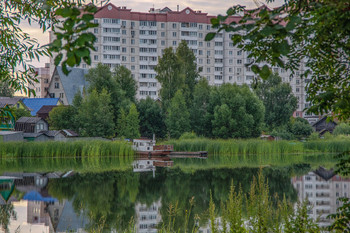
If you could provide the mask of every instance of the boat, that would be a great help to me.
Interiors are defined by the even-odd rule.
[[[155,156],[166,156],[170,154],[173,150],[173,145],[155,145],[155,139],[153,136],[153,139],[134,139],[133,142],[133,148],[139,156],[140,155]]]

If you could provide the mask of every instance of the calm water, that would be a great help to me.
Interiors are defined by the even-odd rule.
[[[226,200],[232,179],[235,186],[241,186],[244,193],[248,192],[253,178],[259,171],[259,167],[263,167],[263,173],[268,180],[271,195],[275,193],[280,197],[284,195],[293,202],[305,199],[307,195],[314,208],[309,214],[315,218],[321,215],[320,222],[322,226],[329,224],[328,220],[322,217],[334,212],[339,205],[337,197],[346,196],[350,193],[350,181],[328,171],[335,163],[333,156],[319,155],[300,155],[280,156],[272,155],[270,156],[211,156],[207,159],[178,159],[172,160],[160,159],[134,158],[46,159],[30,159],[22,160],[4,159],[0,160],[0,224],[8,227],[9,232],[47,232],[90,231],[98,226],[104,226],[107,232],[114,229],[118,231],[125,230],[129,225],[130,220],[134,219],[138,232],[157,232],[155,226],[163,221],[167,221],[169,204],[177,204],[180,210],[189,209],[189,201],[194,196],[195,203],[189,225],[193,227],[195,215],[203,232],[207,232],[208,224],[208,209],[211,190],[215,204],[220,207],[220,202]],[[184,216],[180,214],[175,223],[175,227],[183,224]],[[318,170],[319,166],[324,166],[327,170]]]

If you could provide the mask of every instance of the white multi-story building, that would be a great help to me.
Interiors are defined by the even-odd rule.
[[[202,67],[200,75],[208,79],[210,85],[220,85],[224,83],[251,84],[256,75],[245,65],[251,63],[247,53],[234,46],[231,39],[233,33],[221,32],[211,41],[204,40],[207,33],[217,31],[211,27],[210,19],[214,17],[200,11],[195,11],[189,8],[173,11],[166,7],[158,10],[151,8],[148,13],[133,12],[125,7],[117,7],[110,3],[100,8],[95,15],[95,22],[100,25],[92,31],[97,37],[95,45],[96,51],[91,54],[92,60],[91,67],[95,67],[99,62],[106,64],[113,68],[121,64],[131,70],[133,76],[138,82],[137,99],[149,97],[156,99],[159,93],[160,85],[155,78],[156,74],[154,69],[165,48],[170,47],[176,48],[182,40],[185,40],[196,56],[198,67]],[[303,79],[298,76],[291,78],[289,72],[279,68],[272,67],[273,71],[279,73],[284,82],[290,83],[294,93],[300,101],[295,116],[303,116],[303,110],[306,106],[305,84]],[[242,16],[229,16],[228,22],[239,21]],[[81,64],[81,68],[90,68],[87,64]]]
[[[301,202],[307,198],[311,206],[311,207],[308,213],[310,217],[316,220],[319,219],[319,226],[324,227],[330,225],[331,221],[327,216],[336,212],[337,208],[339,208],[342,204],[338,199],[341,197],[348,197],[350,193],[350,179],[340,177],[332,172],[323,168],[320,168],[313,172],[309,172],[308,174],[301,177],[296,177],[292,178],[292,182],[294,187],[298,192],[298,197]]]
[[[36,77],[38,81],[30,85],[29,84],[29,88],[35,90],[36,95],[30,97],[39,98],[45,98],[47,94],[48,89],[51,78],[50,71],[50,63],[45,63],[45,67],[35,68],[35,71],[37,76]]]
[[[135,206],[136,218],[136,231],[140,233],[156,233],[157,231],[157,226],[161,221],[162,220],[160,210],[162,205],[161,202],[161,198],[157,201],[152,203],[150,206],[146,204],[137,203]]]

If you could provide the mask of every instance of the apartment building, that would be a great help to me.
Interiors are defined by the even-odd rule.
[[[310,172],[304,176],[292,178],[292,183],[294,187],[298,192],[299,201],[303,201],[307,198],[310,204],[309,216],[316,220],[319,219],[319,226],[323,227],[331,225],[331,220],[327,216],[336,212],[337,208],[339,208],[342,204],[338,199],[341,197],[348,197],[350,193],[350,179],[341,177],[335,174],[331,170],[327,170],[322,167],[313,172]]]
[[[138,203],[135,205],[136,221],[136,231],[140,233],[154,233],[158,232],[157,227],[157,226],[161,221],[162,219],[160,211],[162,205],[161,203],[161,199],[158,199],[160,200],[154,202],[150,205]]]
[[[43,67],[35,68],[35,71],[37,76],[36,77],[38,81],[29,86],[29,88],[35,90],[36,96],[32,96],[30,97],[37,98],[45,98],[47,94],[47,92],[49,85],[51,77],[50,72],[50,63],[45,63],[45,66]]]
[[[176,48],[182,40],[185,40],[194,53],[197,59],[197,64],[202,70],[200,75],[208,79],[210,85],[220,85],[224,83],[251,84],[256,76],[246,64],[251,63],[247,53],[234,46],[231,39],[233,33],[221,32],[211,41],[204,40],[207,33],[217,31],[211,28],[210,19],[214,17],[200,11],[195,11],[188,7],[182,10],[178,9],[174,11],[166,7],[162,9],[150,9],[148,13],[134,12],[124,7],[118,7],[110,3],[99,9],[95,16],[95,22],[100,25],[91,31],[98,37],[95,45],[96,51],[92,53],[92,62],[91,67],[95,67],[99,62],[109,65],[112,69],[120,64],[131,70],[133,76],[137,81],[138,85],[137,98],[141,99],[149,96],[154,99],[158,98],[160,85],[155,78],[156,74],[154,69],[165,48],[170,47]],[[277,67],[272,67],[273,71],[279,73],[284,82],[290,83],[294,93],[300,101],[295,116],[303,116],[303,109],[307,107],[305,91],[305,80],[299,76],[291,77],[289,72]],[[228,22],[239,21],[241,16],[232,16],[227,19]],[[85,64],[81,64],[80,68],[91,68]]]

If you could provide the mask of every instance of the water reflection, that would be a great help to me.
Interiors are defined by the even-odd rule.
[[[129,162],[129,166],[125,169],[127,162],[107,158],[106,162],[101,159],[86,161],[75,160],[72,164],[80,168],[82,164],[98,164],[97,171],[90,170],[69,171],[70,165],[66,162],[54,161],[68,170],[64,172],[30,172],[0,172],[0,201],[2,209],[8,208],[6,217],[0,219],[0,223],[12,232],[19,228],[21,232],[65,232],[70,231],[87,232],[95,230],[97,226],[106,232],[113,231],[122,231],[128,228],[130,219],[134,219],[137,232],[157,232],[157,225],[168,222],[168,205],[177,203],[180,210],[190,209],[189,200],[194,196],[195,202],[188,224],[189,230],[196,224],[203,230],[208,229],[208,209],[211,190],[213,199],[220,213],[220,203],[226,200],[232,180],[236,187],[241,186],[243,193],[248,193],[252,179],[259,171],[259,167],[225,167],[215,168],[211,165],[207,169],[203,160],[182,160],[178,165],[168,158],[152,157],[145,156]],[[316,207],[311,213],[315,217],[321,216],[322,224],[330,224],[323,217],[332,212],[342,203],[337,203],[336,198],[348,195],[350,186],[349,180],[343,179],[332,172],[323,169],[312,172],[309,164],[299,164],[271,167],[265,167],[262,172],[268,180],[271,195],[277,193],[281,200],[284,194],[288,200],[295,202],[298,197],[302,200],[308,196],[310,201]],[[184,216],[179,216],[175,224],[175,229],[183,229]],[[182,165],[189,161],[192,167],[185,166],[183,171]],[[197,215],[198,223],[193,221]],[[301,176],[292,178],[296,173]],[[118,166],[124,167],[118,171]],[[53,168],[51,164],[47,170]]]
[[[308,199],[312,208],[308,213],[314,220],[319,219],[319,225],[322,227],[328,226],[331,224],[331,220],[327,218],[328,215],[336,212],[337,208],[339,208],[341,204],[338,200],[338,198],[343,197],[347,197],[350,192],[350,179],[341,177],[333,172],[333,170],[328,170],[322,167],[307,174],[306,175],[292,178],[293,185],[298,192],[298,197],[300,201]]]

